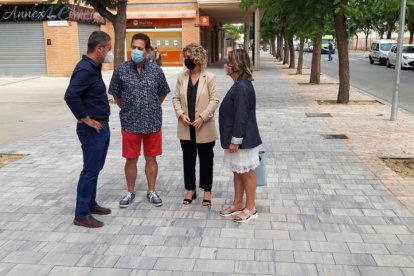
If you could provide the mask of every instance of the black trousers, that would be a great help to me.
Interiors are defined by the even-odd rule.
[[[185,190],[196,190],[196,159],[198,154],[199,158],[200,170],[200,188],[207,192],[211,191],[213,179],[213,166],[214,154],[213,150],[215,143],[215,141],[207,143],[196,143],[192,141],[180,140],[181,146],[183,153],[184,176]]]

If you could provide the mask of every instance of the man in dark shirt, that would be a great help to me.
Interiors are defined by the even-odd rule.
[[[108,124],[110,113],[110,108],[106,92],[106,88],[101,75],[102,63],[106,62],[110,63],[113,59],[113,55],[111,51],[111,38],[107,33],[100,31],[95,31],[90,36],[88,40],[88,49],[87,53],[77,65],[72,74],[71,79],[64,98],[68,106],[78,121],[77,124],[77,134],[81,144],[83,155],[83,169],[80,174],[77,189],[77,194],[74,224],[90,228],[95,228],[102,227],[104,223],[94,218],[91,214],[105,215],[111,213],[112,210],[99,206],[96,200],[96,196],[97,182],[100,170],[103,168],[110,140],[110,133]]]
[[[158,207],[162,205],[162,200],[155,191],[158,168],[156,157],[162,154],[162,138],[161,134],[162,118],[162,110],[161,105],[170,90],[164,74],[162,70],[157,64],[149,62],[146,58],[150,47],[150,39],[146,34],[138,33],[133,36],[131,42],[131,59],[119,65],[114,72],[112,78],[109,89],[109,94],[113,95],[115,101],[120,108],[120,116],[122,131],[122,155],[126,159],[125,172],[128,189],[127,193],[120,201],[119,205],[123,208],[128,207],[133,201],[135,197],[135,183],[137,175],[137,162],[141,152],[141,142],[143,145],[143,153],[146,161],[145,170],[148,185],[147,198],[149,202]]]

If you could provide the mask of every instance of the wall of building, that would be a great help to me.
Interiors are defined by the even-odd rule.
[[[69,22],[69,26],[65,27],[52,27],[48,26],[48,22],[43,22],[44,30],[44,37],[46,57],[48,76],[70,76],[76,64],[79,60],[79,52],[78,27],[77,22]],[[51,39],[51,45],[47,45],[47,40]]]

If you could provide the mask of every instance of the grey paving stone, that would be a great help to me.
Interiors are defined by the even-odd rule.
[[[341,253],[349,253],[349,251],[348,247],[346,243],[338,242],[327,242],[311,241],[310,244],[312,251],[318,252],[322,252]]]
[[[230,249],[218,248],[216,254],[216,259],[220,260],[255,260],[255,251],[251,249]]]
[[[294,258],[295,262],[300,263],[304,263],[329,264],[335,264],[332,254],[328,253],[314,252],[294,252]]]
[[[325,234],[326,238],[328,241],[339,242],[361,242],[363,241],[360,235],[356,233],[332,233],[326,232]]]
[[[348,243],[348,246],[352,254],[353,253],[357,253],[376,254],[389,254],[389,250],[387,250],[387,248],[384,244],[380,244],[358,243]]]
[[[16,266],[16,264],[8,263],[0,263],[0,275],[5,275]],[[21,275],[20,273],[19,275]]]
[[[287,275],[292,276],[318,276],[318,274],[317,269],[315,264],[306,264],[286,263],[276,263],[276,275],[280,275],[287,276]]]
[[[357,254],[337,253],[333,253],[334,258],[336,264],[351,265],[358,265],[375,266],[377,265],[372,255],[366,254]]]
[[[361,275],[359,271],[357,266],[338,265],[318,264],[317,263],[317,268],[319,275],[320,276],[331,276],[335,275],[346,276],[359,276]]]
[[[194,267],[195,263],[195,259],[175,258],[158,258],[157,262],[155,264],[154,269],[159,270],[163,270],[182,271],[192,271]]]
[[[237,239],[237,248],[254,249],[264,249],[269,250],[273,249],[273,245],[271,240],[259,239]]]
[[[104,268],[93,268],[88,275],[89,276],[119,276],[130,275],[130,274],[132,270],[126,269],[105,268]]]
[[[312,241],[326,241],[326,238],[324,233],[322,232],[305,232],[293,231],[289,231],[290,235],[290,238],[293,240]]]
[[[390,234],[361,234],[361,236],[364,242],[369,243],[381,243],[396,244],[400,244],[401,242],[397,237],[396,235]]]
[[[4,262],[9,263],[24,264],[38,264],[41,259],[46,255],[46,253],[32,252],[14,251],[16,252],[12,252],[1,261]]]
[[[404,274],[404,276],[414,276],[414,269],[412,268],[401,268],[401,270]]]
[[[373,255],[374,258],[378,266],[382,266],[401,267],[414,267],[414,260],[412,256],[398,255]]]
[[[182,247],[179,253],[178,257],[182,258],[201,259],[215,259],[217,251],[217,248],[213,248],[195,247]]]
[[[118,261],[120,257],[121,256],[105,255],[83,255],[83,256],[78,262],[75,266],[98,268],[112,268]]]
[[[45,257],[40,260],[39,264],[46,264],[53,265],[58,266],[56,265],[63,266],[73,266],[79,261],[82,256],[83,255],[77,254],[72,254],[52,253],[48,253]]]
[[[91,273],[92,268],[82,267],[72,267],[58,266],[54,266],[52,270],[46,275],[49,276],[58,276],[65,275],[84,276],[89,275],[90,271]]]
[[[273,240],[274,249],[276,250],[285,251],[311,251],[310,245],[308,241],[300,241],[282,240]]]
[[[154,266],[157,260],[157,258],[147,257],[133,257],[121,256],[116,264],[115,263],[115,268],[121,268],[142,269],[152,269]]]
[[[389,252],[394,255],[409,255],[413,256],[414,254],[414,245],[410,244],[389,244],[385,246],[387,247]],[[380,254],[384,254],[382,253],[377,253]]]
[[[181,249],[180,247],[175,247],[155,246],[145,246],[145,247],[141,254],[139,255],[146,257],[164,257],[168,258],[177,257]]]
[[[227,273],[231,273],[235,272],[235,261],[233,260],[196,260],[194,268],[195,273],[196,272],[214,272]]]
[[[275,263],[273,262],[261,262],[253,261],[236,261],[235,268],[235,272],[238,273],[243,273],[264,274],[269,274],[274,275],[275,273]]]
[[[403,274],[401,270],[399,268],[389,267],[380,267],[364,266],[360,266],[359,269],[361,273],[362,276],[405,276],[403,275],[408,276],[407,274]]]
[[[293,252],[289,251],[285,251],[265,250],[255,250],[255,256],[254,260],[258,261],[273,262],[294,262]]]

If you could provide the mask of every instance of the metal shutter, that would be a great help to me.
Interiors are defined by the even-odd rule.
[[[78,33],[79,41],[80,57],[85,54],[86,54],[87,50],[87,47],[88,39],[91,33],[95,31],[99,31],[100,29],[101,28],[97,25],[87,24],[78,23]]]
[[[43,22],[2,22],[0,25],[0,75],[5,76],[42,75],[47,75],[47,69],[45,52],[43,28]]]

